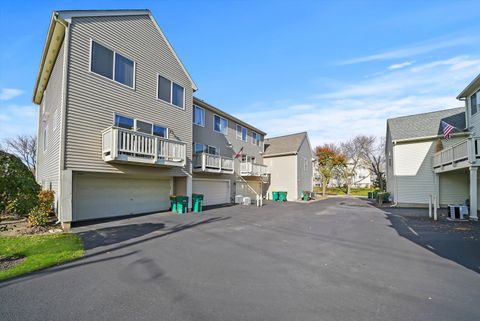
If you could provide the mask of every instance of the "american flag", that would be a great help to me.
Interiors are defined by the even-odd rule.
[[[233,154],[234,158],[235,159],[241,156],[242,156],[243,152],[243,146],[238,152]]]
[[[449,124],[444,121],[441,121],[442,128],[444,137],[444,139],[448,141],[450,139],[451,135],[455,128],[455,127]]]

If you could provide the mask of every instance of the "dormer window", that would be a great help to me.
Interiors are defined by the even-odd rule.
[[[480,107],[480,90],[470,96],[470,105],[471,115],[473,115],[477,113],[479,111]]]

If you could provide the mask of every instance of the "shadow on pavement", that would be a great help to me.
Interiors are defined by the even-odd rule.
[[[449,221],[442,215],[437,222],[428,218],[428,209],[398,208],[382,208],[391,224],[391,227],[395,229],[399,235],[420,246],[442,257],[457,263],[477,273],[480,273],[480,224],[477,222],[465,221],[467,222],[459,222]]]

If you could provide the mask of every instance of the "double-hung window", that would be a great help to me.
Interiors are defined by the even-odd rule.
[[[213,146],[211,146],[209,145],[207,150],[208,154],[215,155],[219,155],[219,152],[217,147]]]
[[[243,127],[239,125],[237,125],[236,128],[236,135],[237,139],[239,139],[243,141],[247,142],[247,128]]]
[[[158,75],[158,85],[157,98],[176,106],[180,108],[184,108],[185,92],[184,87],[181,86],[162,76]]]
[[[470,96],[470,103],[471,115],[473,115],[477,113],[479,111],[480,107],[480,90]]]
[[[194,105],[193,118],[193,123],[196,125],[204,127],[205,125],[205,110],[202,108],[196,105]]]
[[[91,59],[90,70],[95,73],[132,88],[134,88],[135,66],[135,62],[116,52],[99,44],[92,40],[91,47]]]
[[[261,135],[257,134],[259,133],[253,132],[252,133],[252,143],[258,146],[261,146]]]
[[[217,115],[214,115],[214,124],[213,128],[215,132],[221,133],[225,135],[227,135],[228,122],[227,119],[224,118]]]

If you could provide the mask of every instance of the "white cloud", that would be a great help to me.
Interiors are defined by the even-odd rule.
[[[338,142],[359,134],[381,136],[385,135],[386,125],[386,119],[400,116],[463,106],[455,97],[480,71],[480,57],[457,56],[450,59],[436,61],[413,67],[406,67],[387,74],[380,74],[358,83],[345,83],[335,90],[314,96],[313,102],[307,98],[303,101],[298,101],[294,104],[271,104],[267,102],[257,105],[255,112],[239,114],[237,116],[267,132],[269,136],[281,135],[301,131],[308,131],[313,145],[318,145],[327,142]]]
[[[0,105],[0,120],[2,123],[0,133],[0,141],[2,139],[20,134],[36,134],[37,123],[38,107],[31,105],[18,105],[12,104],[4,106]]]
[[[23,94],[23,90],[10,88],[1,88],[0,91],[0,101],[6,101],[14,98]]]
[[[387,67],[388,70],[392,70],[401,69],[409,66],[413,64],[415,62],[411,61],[406,61],[406,62],[395,64],[393,64]]]
[[[428,53],[442,49],[466,45],[470,45],[478,41],[478,37],[461,37],[455,36],[450,39],[435,39],[425,42],[413,44],[403,48],[395,49],[375,54],[354,58],[339,62],[338,65],[347,65],[375,61],[380,61],[385,60],[407,58],[418,55]]]

